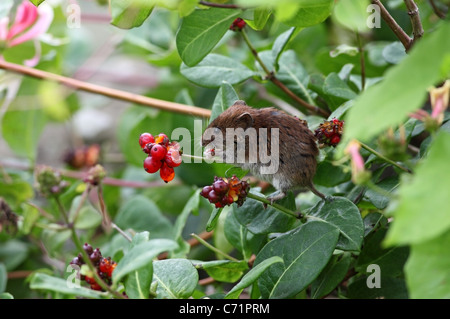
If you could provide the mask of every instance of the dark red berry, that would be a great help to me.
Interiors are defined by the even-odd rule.
[[[228,191],[229,187],[227,183],[223,180],[219,180],[213,183],[213,188],[216,193],[220,194],[224,194]]]
[[[334,136],[330,139],[330,143],[332,146],[336,146],[340,141],[340,136],[336,135]]]
[[[160,144],[164,146],[168,146],[169,142],[169,139],[166,134],[162,133],[160,133],[155,139],[155,143],[156,143]]]
[[[154,137],[149,133],[144,133],[140,135],[139,139],[139,143],[142,149],[149,143],[154,143],[155,141]]]
[[[83,249],[88,255],[92,254],[93,250],[93,247],[87,243],[86,243],[83,245]]]
[[[159,144],[155,144],[152,148],[150,154],[154,160],[160,160],[164,159],[165,155],[166,155],[167,151],[165,147]]]
[[[101,291],[102,289],[102,288],[99,284],[95,282],[96,283],[91,284],[91,286],[90,286],[92,290],[94,290]]]
[[[143,150],[145,153],[150,155],[151,153],[151,151],[152,147],[156,144],[152,143],[147,143],[149,144],[146,144],[144,148],[143,149]]]
[[[245,27],[246,23],[243,19],[239,18],[235,19],[230,27],[230,30],[236,31],[240,31]]]
[[[145,171],[151,174],[155,173],[161,168],[161,164],[162,164],[160,160],[157,160],[153,157],[149,156],[144,160],[144,164],[143,164]]]
[[[70,263],[71,265],[75,265],[80,266],[82,265],[82,262],[78,257],[74,257]]]
[[[89,257],[92,263],[97,264],[99,262],[102,257],[101,253],[99,249],[100,248],[96,248]]]
[[[210,193],[213,189],[213,187],[211,186],[205,186],[202,190],[200,194],[203,197],[208,198],[209,194],[209,191]]]
[[[216,203],[220,201],[220,198],[217,193],[213,190],[211,190],[208,195],[208,198],[211,203]]]

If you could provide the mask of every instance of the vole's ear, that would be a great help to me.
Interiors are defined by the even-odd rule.
[[[247,106],[246,102],[242,100],[236,100],[232,106],[237,106],[239,105],[243,106]]]
[[[237,127],[240,127],[244,129],[244,130],[248,128],[253,126],[253,118],[251,114],[247,112],[245,112],[243,113],[237,117]]]

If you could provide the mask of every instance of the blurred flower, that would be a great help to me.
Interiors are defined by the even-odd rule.
[[[352,176],[352,181],[356,184],[363,184],[370,179],[371,173],[365,170],[364,160],[359,152],[361,146],[359,142],[353,139],[348,145],[344,151],[349,155],[351,160]]]
[[[46,33],[53,20],[54,14],[52,7],[48,4],[44,3],[37,7],[27,0],[25,0],[18,6],[14,22],[10,25],[9,17],[0,18],[0,43],[4,43],[0,47],[7,48],[16,46],[27,41],[34,40],[36,53],[33,58],[24,62],[28,66],[32,67],[36,66],[40,59],[41,53],[41,47],[39,41],[37,40],[42,34]]]
[[[429,90],[432,112],[431,110],[431,115],[425,111],[421,109],[415,111],[414,113],[410,114],[410,117],[417,119],[425,123],[425,128],[430,131],[435,131],[442,123],[444,119],[444,113],[448,106],[450,93],[450,80],[446,80],[443,86],[439,87],[440,88],[433,87]]]

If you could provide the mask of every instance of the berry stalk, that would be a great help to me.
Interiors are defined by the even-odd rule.
[[[261,202],[266,205],[270,205],[275,208],[281,212],[297,219],[301,219],[304,217],[301,213],[297,213],[280,205],[276,203],[272,203],[271,201],[266,198],[262,197],[259,196],[249,192],[247,195],[247,197]]]

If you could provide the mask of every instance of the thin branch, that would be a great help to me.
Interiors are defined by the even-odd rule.
[[[434,1],[435,0],[429,0],[429,2],[432,7],[435,14],[441,19],[445,19],[446,15],[446,14],[439,9],[436,5]]]
[[[225,4],[217,3],[206,1],[199,1],[199,4],[206,6],[218,8],[235,9],[241,9],[241,7],[237,5],[233,4]]]
[[[406,6],[408,10],[408,14],[410,17],[413,33],[413,39],[411,45],[411,47],[414,43],[416,41],[422,37],[424,32],[422,24],[420,19],[419,10],[417,6],[413,0],[404,0]]]
[[[0,68],[9,71],[32,77],[56,82],[75,89],[106,96],[112,98],[133,103],[155,108],[162,110],[195,116],[205,118],[209,118],[211,113],[210,109],[204,109],[199,107],[181,104],[152,98],[128,92],[110,88],[77,80],[48,72],[4,61],[0,61]]]
[[[365,71],[365,65],[364,48],[363,48],[360,34],[357,31],[356,33],[358,45],[358,48],[360,56],[361,77],[361,91],[364,91],[365,87],[366,76]]]
[[[390,159],[378,152],[373,149],[367,145],[359,141],[360,145],[365,149],[379,158],[388,163],[408,173],[412,174],[413,172],[408,168],[402,166]]]
[[[380,0],[371,0],[372,4],[376,5],[379,7],[381,16],[403,45],[404,46],[406,51],[408,51],[411,46],[413,40],[412,40],[395,20],[381,2]]]
[[[241,29],[241,33],[247,45],[255,58],[266,74],[267,78],[277,86],[290,97],[301,105],[308,109],[311,113],[320,115],[324,117],[327,117],[331,114],[325,110],[318,107],[309,103],[302,99],[293,92],[287,87],[275,76],[274,72],[270,71],[261,59],[257,51],[253,46],[250,41],[245,31]]]

